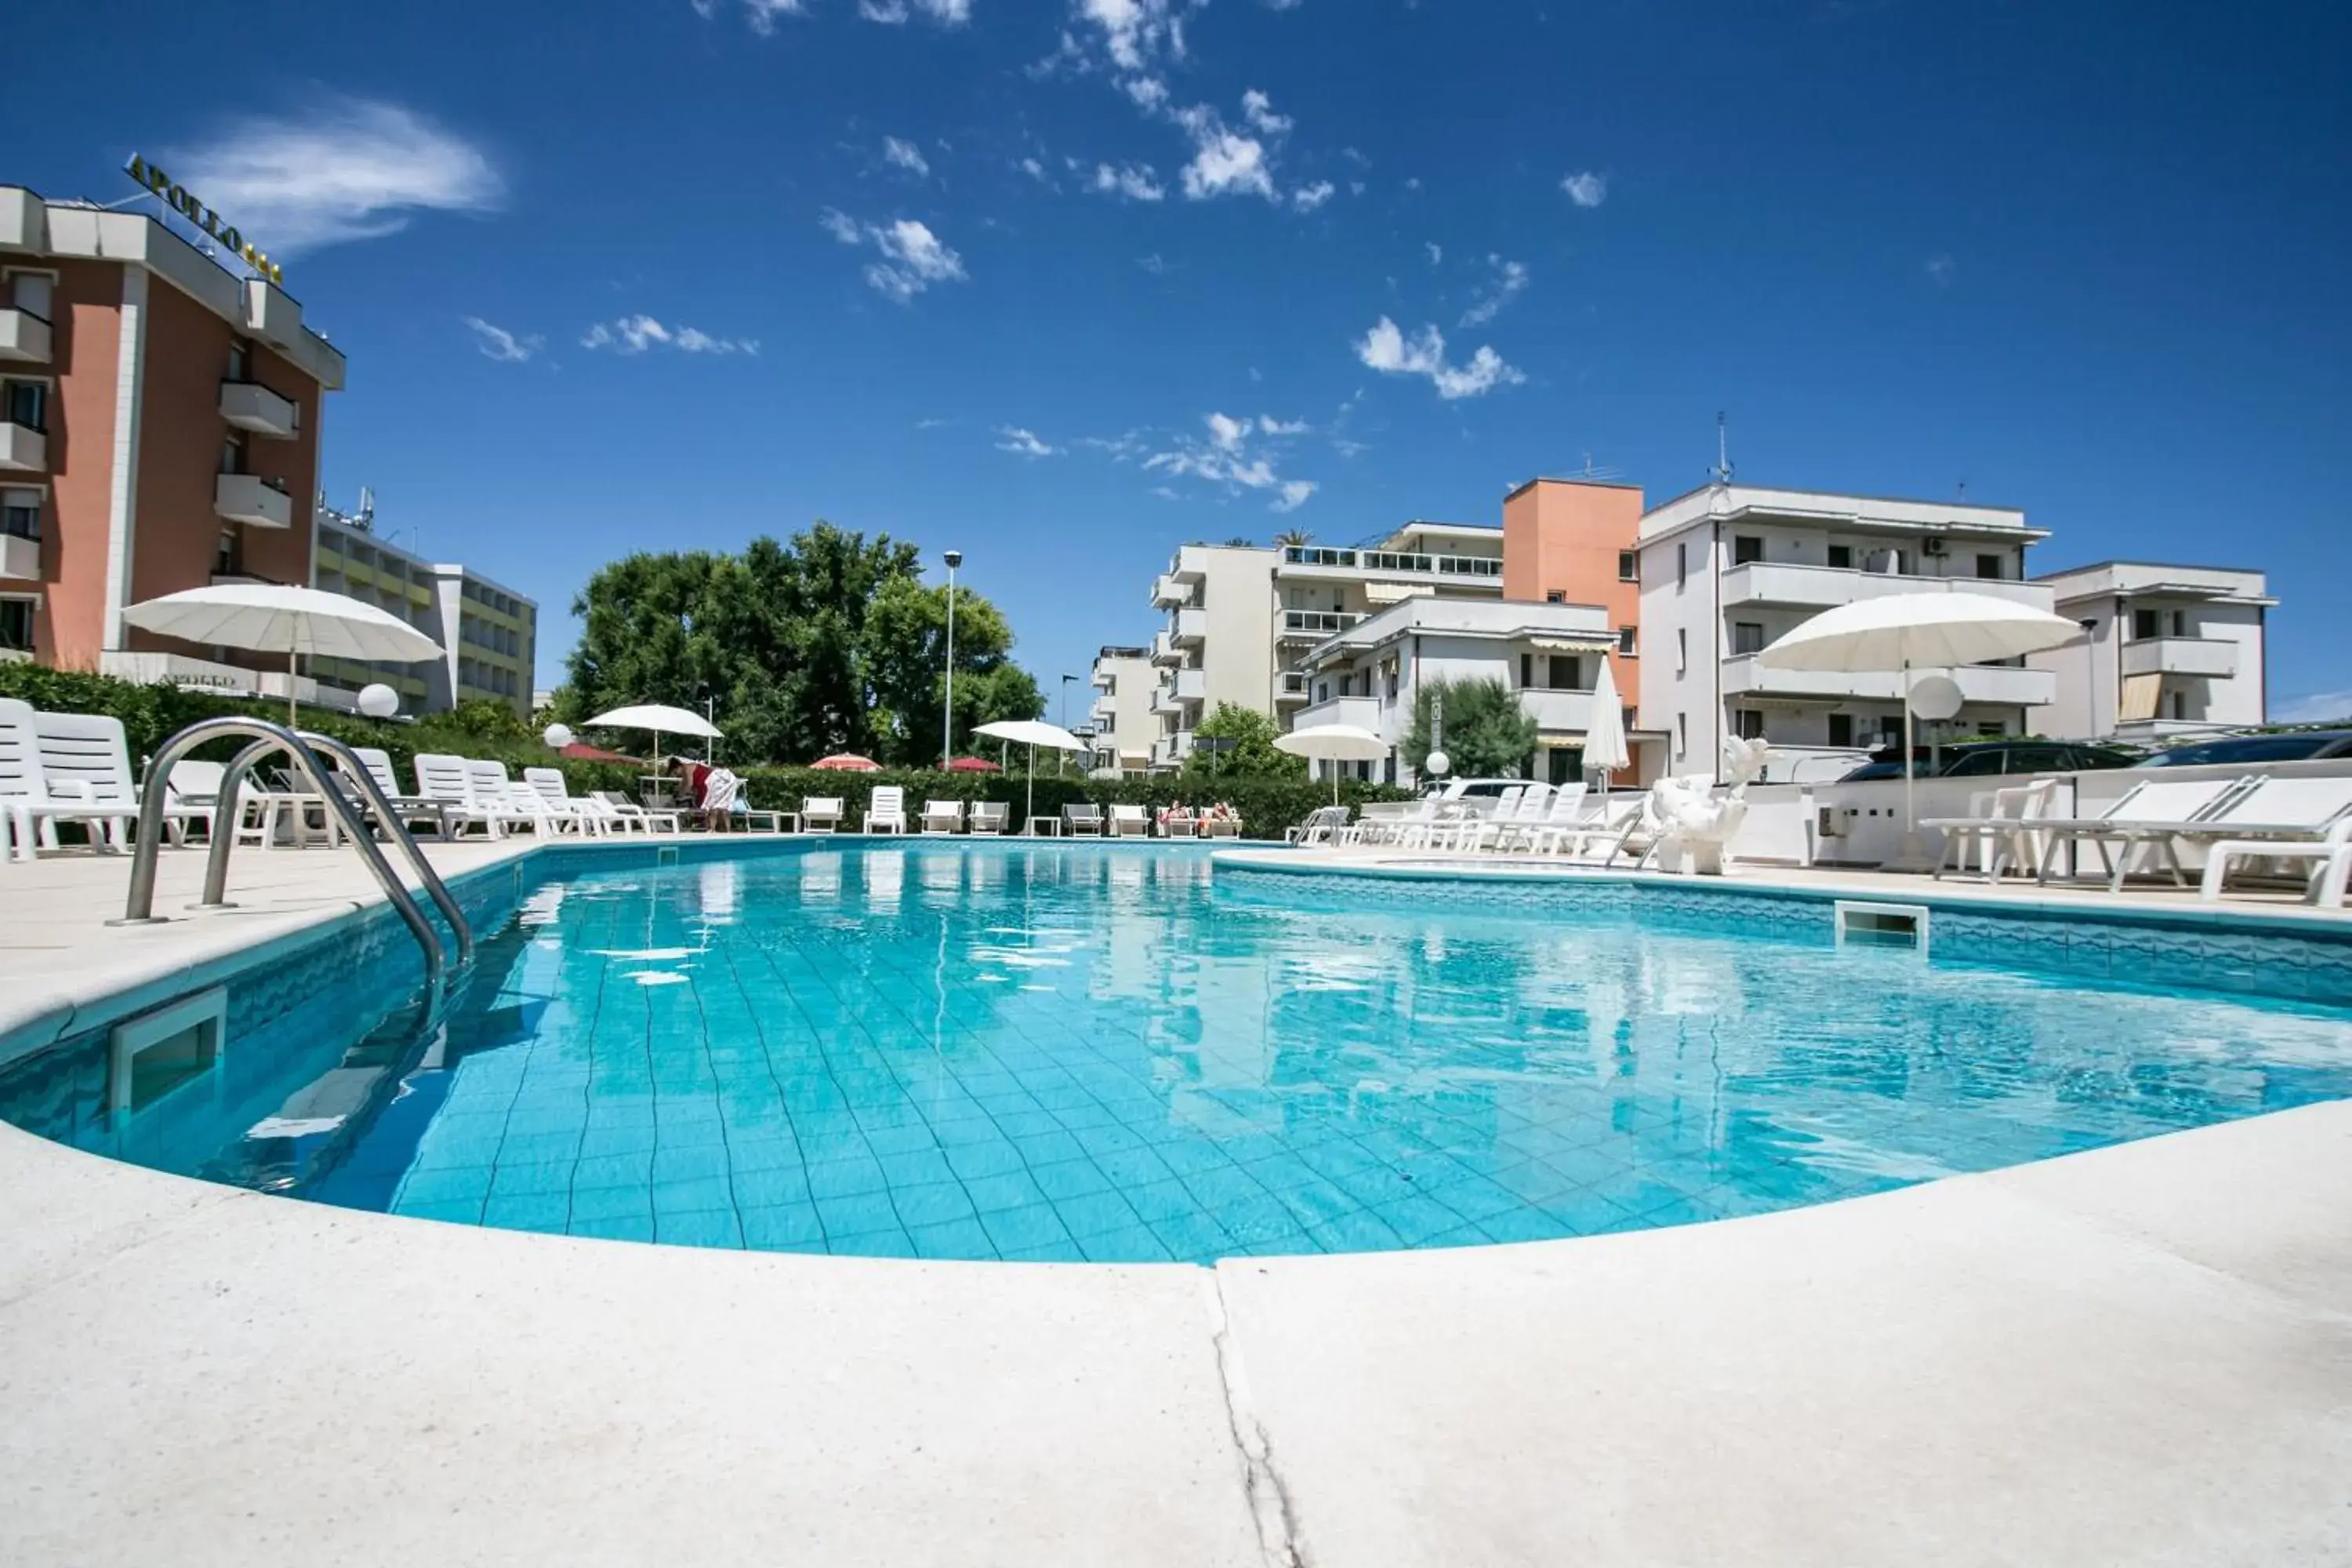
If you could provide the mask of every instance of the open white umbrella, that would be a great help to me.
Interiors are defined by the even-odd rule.
[[[1336,762],[1349,761],[1379,761],[1389,755],[1390,744],[1382,736],[1356,725],[1327,724],[1293,731],[1276,738],[1274,743],[1278,750],[1314,760]],[[1334,805],[1339,803],[1339,777],[1335,768],[1333,773]]]
[[[1087,749],[1086,743],[1066,730],[1042,721],[998,721],[976,727],[973,734],[1028,746],[1029,758],[1026,816],[1034,817],[1034,761],[1036,747],[1043,746],[1061,752],[1079,752]]]
[[[667,733],[710,739],[722,739],[721,731],[701,715],[683,708],[656,704],[640,704],[612,710],[585,721],[585,726],[650,731],[656,737],[654,764],[656,772],[660,772],[660,735]]]
[[[1601,772],[1602,796],[1606,797],[1612,771],[1628,767],[1632,760],[1623,723],[1622,710],[1609,657],[1603,652],[1595,686],[1590,700],[1591,710],[1583,746],[1583,766]]]
[[[295,674],[299,655],[408,664],[442,658],[445,650],[429,637],[391,613],[349,596],[289,585],[247,583],[216,584],[177,592],[127,607],[122,614],[127,624],[157,634],[192,642],[288,656],[289,724],[296,717]]]
[[[1912,672],[1920,668],[1945,668],[2021,657],[2063,646],[2083,635],[2075,622],[2015,601],[1967,592],[1900,594],[1860,600],[1815,616],[1761,651],[1759,664],[1781,669],[1850,672],[1901,672],[1905,716],[1906,833],[1895,867],[1926,868],[1924,847],[1917,839],[1914,802],[1914,716],[1912,707]]]

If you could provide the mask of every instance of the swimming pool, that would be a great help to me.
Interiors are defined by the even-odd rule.
[[[109,1111],[102,1030],[0,1071],[0,1117],[98,1153],[328,1203],[467,1224],[709,1246],[949,1258],[1129,1261],[1445,1246],[1584,1236],[1812,1204],[2352,1093],[2352,1014],[2343,1007],[1923,958],[1911,951],[1830,945],[1814,921],[1761,919],[1723,889],[1636,910],[1620,881],[1517,909],[1503,890],[1460,883],[1442,908],[1433,885],[1228,876],[1187,847],[850,841],[688,853],[556,854],[517,873],[515,916],[486,937],[471,983],[438,1021],[386,1003],[400,941],[343,938],[228,982],[228,1039],[216,1064],[133,1112]]]

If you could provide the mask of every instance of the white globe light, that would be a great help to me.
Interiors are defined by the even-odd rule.
[[[1948,675],[1931,675],[1916,679],[1911,689],[1909,708],[1916,717],[1930,721],[1943,721],[1957,717],[1963,703],[1963,693],[1958,682]]]
[[[398,712],[400,705],[399,694],[388,684],[374,683],[362,687],[357,697],[357,707],[364,716],[380,719],[390,718]]]
[[[1441,749],[1430,752],[1425,759],[1423,771],[1433,777],[1444,777],[1450,770],[1450,756]]]
[[[573,742],[574,735],[569,726],[558,722],[548,725],[541,735],[547,747],[559,751]]]

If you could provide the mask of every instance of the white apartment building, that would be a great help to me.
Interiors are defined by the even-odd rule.
[[[440,661],[404,664],[316,658],[309,666],[323,701],[348,709],[361,688],[373,682],[389,685],[401,694],[403,712],[413,714],[446,710],[461,701],[484,699],[508,702],[528,720],[531,710],[536,623],[536,604],[457,563],[431,562],[394,545],[373,531],[373,507],[364,493],[360,511],[346,515],[320,502],[313,506],[312,585],[386,609],[432,637],[445,650]]]
[[[1726,736],[1763,737],[1773,744],[1767,778],[1805,780],[1833,775],[1874,746],[1901,739],[1903,705],[1900,674],[1790,671],[1765,668],[1756,656],[1771,642],[1821,611],[1871,595],[1957,590],[1998,595],[2049,610],[2054,600],[2049,584],[2025,580],[2025,551],[2046,536],[2012,509],[1716,484],[1674,498],[1643,514],[1639,531],[1641,596],[1641,712],[1667,733],[1670,772],[1713,773]],[[2021,664],[1954,669],[1965,700],[1958,717],[1939,725],[1920,725],[1919,736],[2048,731],[2058,677]]]
[[[1319,643],[1387,606],[1418,596],[1458,596],[1499,600],[1502,593],[1502,529],[1416,521],[1366,546],[1182,545],[1153,588],[1151,602],[1170,616],[1151,648],[1162,673],[1154,702],[1161,725],[1150,765],[1178,767],[1191,750],[1192,730],[1223,701],[1274,716],[1281,728],[1310,699],[1304,657]]]
[[[1498,679],[1512,689],[1539,727],[1533,776],[1563,784],[1581,777],[1582,742],[1591,721],[1591,700],[1603,658],[1618,648],[1620,637],[1606,608],[1592,605],[1416,595],[1369,615],[1313,647],[1301,661],[1310,703],[1295,716],[1295,728],[1340,722],[1371,731],[1390,741],[1391,752],[1382,763],[1314,763],[1317,776],[1328,778],[1335,766],[1347,776],[1412,786],[1418,779],[1399,751],[1411,730],[1419,688],[1433,680]],[[1621,692],[1622,720],[1631,731],[1634,713],[1631,693]]]
[[[2029,658],[2029,664],[2055,677],[2057,694],[2045,725],[2056,736],[2076,739],[2117,738],[2138,741],[2260,725],[2267,721],[2265,614],[2273,605],[2262,572],[2110,560],[2036,578],[2054,595],[2056,612],[2084,627],[2081,642]]]
[[[1158,685],[1157,670],[1148,647],[1104,646],[1092,665],[1091,684],[1097,694],[1088,714],[1095,746],[1092,770],[1097,777],[1118,777],[1147,772],[1161,729],[1154,706]]]

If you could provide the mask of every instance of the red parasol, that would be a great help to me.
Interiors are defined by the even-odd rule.
[[[966,755],[952,759],[947,765],[947,771],[961,773],[998,773],[1003,771],[1000,764],[978,756]]]
[[[639,759],[575,741],[561,748],[560,754],[569,759],[621,763],[635,763]]]

